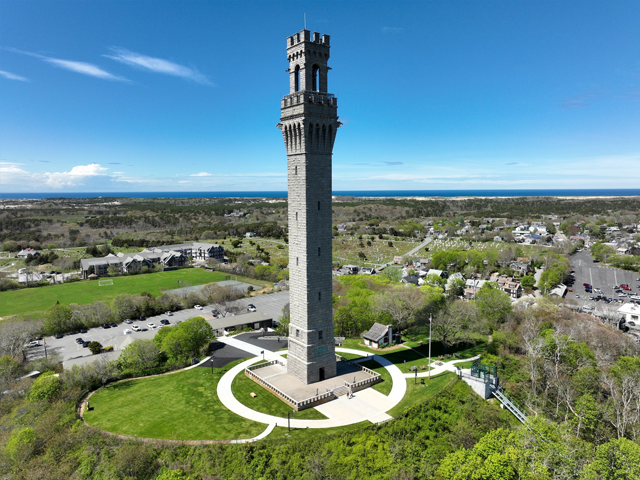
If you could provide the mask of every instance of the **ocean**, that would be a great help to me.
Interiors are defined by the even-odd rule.
[[[488,190],[364,190],[334,191],[332,195],[339,196],[362,197],[474,197],[537,197],[558,196],[579,197],[612,196],[640,196],[640,188],[630,189],[520,189]],[[35,199],[58,198],[120,198],[124,197],[133,198],[258,198],[262,197],[273,198],[287,198],[287,191],[256,191],[252,192],[230,191],[220,192],[66,192],[8,193],[0,192],[0,199]]]

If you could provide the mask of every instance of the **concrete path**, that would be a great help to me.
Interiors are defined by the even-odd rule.
[[[249,443],[257,441],[262,439],[268,436],[274,429],[277,426],[274,422],[273,424],[269,424],[268,426],[262,433],[255,437],[248,439],[239,439],[230,441],[230,443],[234,444]]]
[[[398,367],[382,357],[374,356],[374,359],[386,368],[392,376],[393,386],[388,397],[370,388],[355,393],[351,400],[344,396],[315,408],[329,418],[322,420],[305,420],[291,419],[291,426],[295,428],[329,428],[353,424],[367,420],[375,423],[388,420],[392,418],[385,413],[401,401],[406,392],[407,385],[404,377]],[[288,419],[258,412],[240,403],[234,396],[231,389],[232,382],[236,375],[243,374],[244,369],[262,358],[261,349],[232,337],[219,338],[219,340],[246,351],[252,352],[256,349],[260,358],[252,358],[232,368],[220,379],[217,389],[218,397],[225,407],[237,414],[254,421],[276,426],[285,426]],[[276,352],[265,351],[266,360],[281,359],[281,355],[288,353],[284,350]],[[337,347],[336,351],[366,356],[367,352]]]
[[[455,364],[457,363],[471,361],[479,359],[481,355],[478,355],[473,357],[465,359],[459,359],[447,362],[440,366],[437,366],[431,369],[431,376],[436,375],[447,371],[456,372]],[[418,372],[418,378],[425,377],[429,376],[429,371]],[[401,374],[406,378],[412,378],[416,377],[414,372]]]
[[[426,239],[416,247],[404,255],[407,256],[411,256],[415,255],[418,251],[425,247],[432,241],[432,237],[426,237]]]
[[[261,358],[262,360],[262,351],[264,351],[265,359],[267,360],[271,360],[280,358],[280,355],[278,355],[274,352],[259,347],[243,341],[232,336],[230,337],[218,337],[217,340],[221,342],[239,349]]]

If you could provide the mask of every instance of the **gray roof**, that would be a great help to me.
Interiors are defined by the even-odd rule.
[[[383,325],[378,323],[374,323],[370,330],[363,335],[363,338],[371,341],[378,342],[387,334],[388,330],[388,326]]]
[[[272,317],[262,312],[252,312],[240,315],[218,318],[214,318],[206,320],[210,323],[214,330],[219,329],[225,329],[231,327],[237,327],[260,322],[268,320],[272,320]]]

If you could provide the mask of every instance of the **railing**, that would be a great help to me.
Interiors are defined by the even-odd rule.
[[[493,394],[502,404],[506,408],[522,423],[526,425],[527,417],[515,402],[507,396],[502,387],[496,387],[491,384],[490,388]]]
[[[357,388],[361,386],[366,385],[373,383],[376,383],[381,377],[381,375],[374,372],[375,376],[364,379],[356,382],[350,383],[346,381],[344,382],[346,386],[352,389]]]
[[[281,397],[285,399],[291,404],[297,407],[298,406],[298,402],[287,395],[283,392],[278,389],[265,380],[264,380],[247,368],[245,371],[252,380],[256,381],[266,388],[272,391]]]
[[[284,362],[283,362],[279,360],[270,360],[272,361],[261,363],[256,365],[252,365],[248,367],[246,367],[246,370],[251,371],[261,368],[276,364],[278,364],[284,366]]]
[[[337,99],[333,94],[307,91],[299,91],[283,97],[282,104],[283,107],[304,103],[315,103],[337,106]]]
[[[334,391],[330,391],[325,393],[317,395],[301,401],[296,404],[298,408],[327,398],[335,396],[333,392]]]

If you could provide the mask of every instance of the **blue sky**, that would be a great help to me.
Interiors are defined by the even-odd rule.
[[[321,1],[184,1],[4,1],[0,2],[0,189],[4,192],[249,191],[286,190],[286,154],[278,128],[280,98],[288,92],[286,37],[302,29],[305,12],[308,30],[331,34],[329,91],[337,95],[342,123],[334,149],[333,190],[413,189],[638,188],[640,178],[640,1],[601,1]]]

